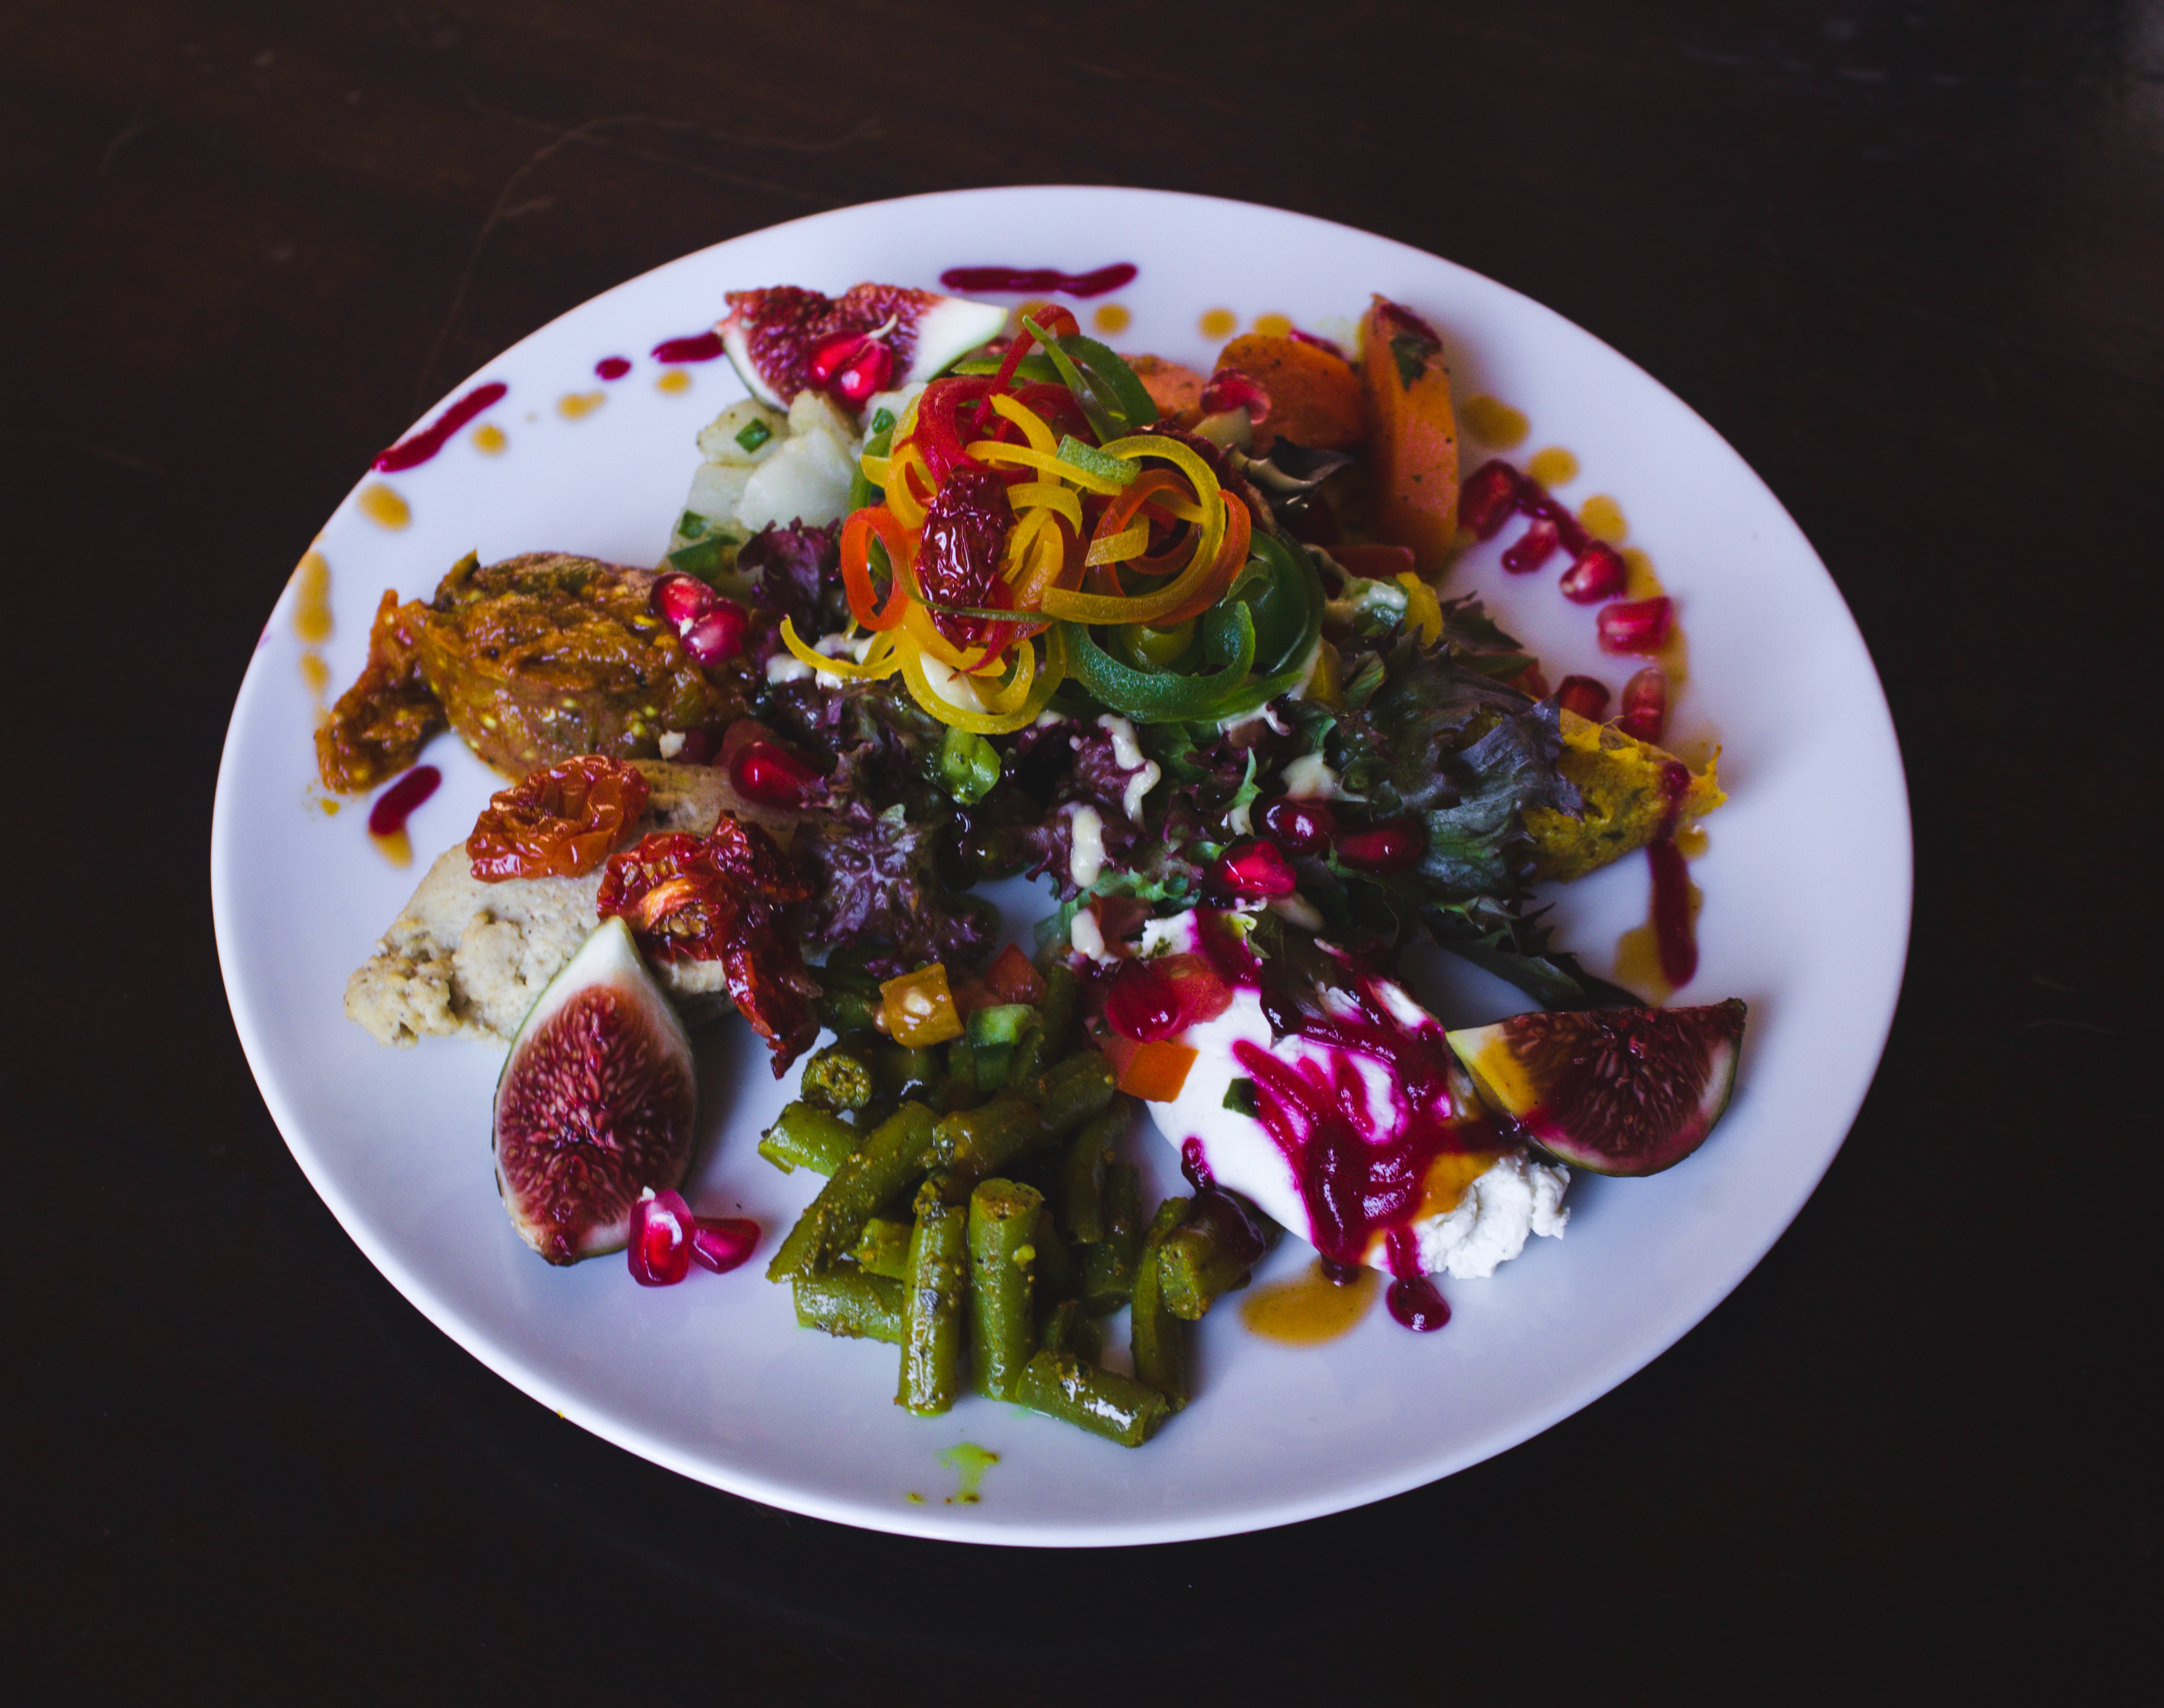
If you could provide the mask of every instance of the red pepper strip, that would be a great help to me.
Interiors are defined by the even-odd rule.
[[[1214,572],[1208,584],[1189,603],[1156,620],[1153,627],[1166,628],[1198,617],[1222,598],[1247,561],[1251,544],[1252,519],[1245,502],[1229,492],[1223,495],[1226,509],[1226,533]]]
[[[896,518],[883,506],[855,510],[844,522],[838,551],[851,614],[862,627],[873,631],[891,630],[901,623],[907,601],[905,571],[911,561],[908,537]],[[894,573],[885,606],[878,605],[869,570],[869,547],[875,536],[885,546]]]
[[[991,392],[989,376],[956,376],[934,381],[920,397],[912,438],[921,447],[934,479],[943,483],[959,466],[977,466],[964,449],[965,440],[959,423],[959,411],[964,403],[980,402]]]
[[[1012,340],[999,369],[993,377],[993,392],[999,392],[1008,391],[1020,362],[1035,344],[1034,336],[1024,328],[1018,331]]]

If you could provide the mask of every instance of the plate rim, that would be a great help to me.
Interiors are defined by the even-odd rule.
[[[1492,1427],[1474,1440],[1403,1468],[1305,1495],[1263,1496],[1233,1516],[1164,1517],[1134,1513],[1086,1531],[1043,1520],[994,1528],[942,1527],[931,1509],[884,1508],[701,1458],[607,1411],[591,1413],[554,1377],[463,1319],[403,1262],[302,1135],[304,1122],[281,1090],[251,997],[236,970],[234,846],[237,759],[252,704],[265,689],[265,649],[252,652],[228,719],[214,792],[209,852],[213,931],[228,1008],[257,1089],[304,1178],[370,1263],[438,1330],[513,1387],[602,1440],[695,1481],[782,1510],[842,1525],[923,1539],[1006,1547],[1128,1548],[1249,1533],[1352,1510],[1439,1481],[1521,1444],[1597,1401],[1658,1359],[1725,1301],[1788,1232],[1845,1146],[1882,1064],[1904,983],[1914,928],[1915,856],[1913,812],[1901,744],[1881,676],[1851,607],[1817,549],[1756,468],[1683,397],[1605,339],[1514,286],[1403,241],[1299,210],[1183,191],[1095,183],[976,186],[854,203],[744,231],[650,267],[570,307],[489,357],[418,417],[407,434],[432,420],[491,367],[573,317],[649,277],[731,244],[886,208],[1010,197],[1133,197],[1232,208],[1302,223],[1401,250],[1422,266],[1442,265],[1508,297],[1601,349],[1667,397],[1724,449],[1809,551],[1869,670],[1875,715],[1888,740],[1899,808],[1899,836],[1888,838],[1899,866],[1899,952],[1882,1007],[1863,1030],[1875,1035],[1869,1066],[1838,1119],[1840,1137],[1745,1256],[1648,1339],[1626,1341],[1558,1398]],[[335,517],[373,476],[365,470],[329,512]],[[289,594],[282,586],[265,622],[274,623]]]

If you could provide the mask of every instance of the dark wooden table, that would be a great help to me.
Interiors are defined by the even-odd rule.
[[[2154,6],[1727,3],[1264,7],[793,4],[292,6],[78,0],[16,6],[0,22],[8,340],[5,468],[19,535],[5,598],[9,914],[0,1116],[8,1164],[6,1667],[43,1698],[938,1701],[960,1688],[1048,1700],[1278,1693],[1304,1700],[1772,1695],[1812,1684],[1874,1696],[1970,1679],[1994,1697],[2047,1668],[2062,1700],[2130,1656],[2156,1613],[2155,1331],[2157,766],[2136,735],[2159,634],[2156,470],[2164,455],[2164,27]],[[236,1047],[212,945],[205,853],[222,731],[258,629],[302,548],[370,456],[458,375],[587,295],[685,250],[815,209],[947,186],[1064,180],[1191,188],[1320,213],[1452,257],[1544,300],[1638,360],[1709,417],[1778,491],[1832,566],[1884,675],[1910,770],[1920,880],[1906,991],[1882,1073],[1841,1159],[1786,1238],[1707,1323],[1615,1394],[1500,1459],[1382,1506],[1268,1535],[1111,1555],[1021,1553],[904,1542],[784,1516],[681,1480],[559,1422],[429,1327],[344,1237],[288,1157]]]

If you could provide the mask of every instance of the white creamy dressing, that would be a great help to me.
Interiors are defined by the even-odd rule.
[[[1069,875],[1077,888],[1088,889],[1101,873],[1106,859],[1102,817],[1095,807],[1085,804],[1072,807],[1070,815],[1072,839]]]
[[[1132,723],[1127,718],[1106,713],[1098,718],[1099,724],[1111,737],[1115,761],[1121,769],[1135,773],[1127,780],[1121,800],[1121,811],[1131,822],[1140,823],[1142,805],[1150,790],[1161,780],[1160,766],[1143,755]]]
[[[1295,1170],[1259,1119],[1223,1106],[1232,1081],[1251,1077],[1235,1056],[1235,1046],[1245,1041],[1281,1061],[1329,1064],[1331,1050],[1294,1035],[1274,1039],[1257,991],[1240,987],[1224,1015],[1188,1028],[1177,1039],[1198,1053],[1177,1100],[1152,1106],[1155,1122],[1174,1147],[1195,1138],[1216,1184],[1243,1194],[1280,1224],[1312,1241],[1312,1227]],[[1569,1216],[1561,1202],[1569,1179],[1567,1168],[1535,1162],[1522,1148],[1503,1155],[1469,1184],[1449,1212],[1416,1219],[1412,1227],[1423,1270],[1484,1280],[1502,1263],[1520,1255],[1530,1236],[1560,1237]],[[1366,1093],[1368,1113],[1379,1139],[1395,1136],[1409,1117],[1400,1087],[1381,1064],[1355,1054],[1352,1060]],[[1193,950],[1195,945],[1192,913],[1145,926],[1144,954]],[[1400,986],[1379,980],[1378,993],[1401,1025],[1430,1024],[1432,1019]],[[1388,1268],[1380,1240],[1366,1259],[1373,1268]]]

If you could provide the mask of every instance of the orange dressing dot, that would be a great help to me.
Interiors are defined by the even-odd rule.
[[[507,437],[499,427],[491,423],[478,427],[470,437],[475,449],[482,454],[492,456],[501,454],[507,446]]]
[[[1637,548],[1626,548],[1621,552],[1627,574],[1625,597],[1634,600],[1659,596],[1664,589],[1647,554]]]
[[[597,409],[606,402],[606,393],[597,390],[582,393],[566,393],[559,399],[556,406],[559,414],[567,419],[575,420],[580,418]]]
[[[313,697],[320,702],[327,691],[329,680],[328,667],[319,654],[308,650],[301,655],[300,668],[303,681]]]
[[[1709,835],[1702,826],[1692,825],[1679,828],[1675,833],[1674,840],[1678,849],[1687,860],[1702,857],[1709,847]]]
[[[330,571],[327,560],[313,548],[302,557],[294,575],[295,596],[292,619],[294,633],[302,643],[314,646],[328,639],[333,633],[333,619],[329,600]]]
[[[1131,313],[1126,307],[1118,303],[1107,303],[1099,307],[1093,312],[1092,321],[1096,329],[1105,333],[1116,334],[1127,329],[1132,322]]]
[[[680,366],[666,371],[655,381],[655,388],[662,392],[674,394],[688,391],[692,384],[691,375]]]
[[[1258,315],[1253,323],[1252,330],[1258,335],[1279,338],[1289,337],[1292,330],[1292,323],[1289,317],[1274,313]]]
[[[1536,451],[1528,461],[1527,470],[1532,478],[1544,486],[1552,487],[1565,484],[1576,478],[1579,469],[1578,459],[1566,449],[1552,446]]]
[[[1238,318],[1229,308],[1213,307],[1205,312],[1198,323],[1203,337],[1216,340],[1226,339],[1237,328]]]
[[[1587,499],[1580,507],[1578,516],[1587,530],[1597,539],[1613,545],[1620,544],[1628,533],[1628,524],[1617,502],[1609,495],[1597,494]]]
[[[363,514],[381,527],[393,531],[403,529],[411,523],[411,508],[400,494],[386,484],[376,482],[363,487],[358,495],[357,504]]]
[[[1239,1313],[1243,1325],[1259,1337],[1289,1346],[1313,1346],[1337,1338],[1354,1327],[1369,1311],[1379,1292],[1379,1274],[1364,1266],[1352,1280],[1341,1286],[1329,1279],[1318,1259],[1310,1261],[1296,1277],[1250,1290],[1242,1298]]]
[[[1490,396],[1480,395],[1469,398],[1460,413],[1470,435],[1491,446],[1505,449],[1513,449],[1524,442],[1531,427],[1526,414]]]
[[[410,838],[406,830],[402,828],[382,835],[370,831],[370,840],[392,866],[402,869],[411,867],[413,857]]]

